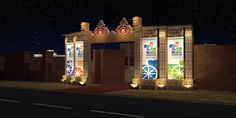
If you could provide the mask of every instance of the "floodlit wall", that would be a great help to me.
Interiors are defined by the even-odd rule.
[[[140,88],[149,89],[173,89],[192,88],[193,86],[193,44],[192,25],[178,25],[176,26],[143,26],[141,34],[142,34],[139,51],[138,52],[143,56],[135,56],[136,60],[141,60],[139,62],[142,66],[140,69],[141,74],[139,78],[140,84],[141,84]]]

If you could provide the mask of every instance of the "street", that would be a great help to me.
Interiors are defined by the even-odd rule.
[[[136,118],[165,118],[180,117],[182,118],[197,117],[201,118],[206,117],[213,117],[236,118],[236,106],[211,104],[200,103],[184,102],[164,100],[154,100],[137,98],[125,97],[119,97],[100,95],[93,95],[74,93],[53,92],[47,91],[29,90],[2,88],[0,88],[0,118],[88,118]]]

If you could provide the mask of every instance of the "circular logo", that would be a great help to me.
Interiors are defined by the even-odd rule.
[[[120,31],[122,34],[126,33],[126,29],[125,28],[121,28]]]
[[[98,30],[98,35],[102,35],[103,34],[103,30]]]
[[[75,75],[81,77],[83,74],[83,68],[81,66],[77,66],[75,69]]]

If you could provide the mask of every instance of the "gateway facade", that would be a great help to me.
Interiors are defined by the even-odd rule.
[[[141,17],[136,16],[132,18],[133,22],[133,26],[130,26],[125,18],[122,19],[120,23],[114,31],[109,30],[101,19],[94,31],[90,31],[89,27],[89,23],[85,22],[81,22],[81,31],[73,33],[65,34],[65,53],[66,57],[65,66],[65,74],[63,77],[62,81],[75,82],[82,84],[89,83],[93,83],[96,78],[93,73],[97,71],[92,64],[92,59],[94,59],[94,45],[103,44],[119,44],[123,43],[127,44],[128,60],[127,64],[128,72],[126,72],[124,78],[123,77],[124,82],[130,82],[132,87],[147,88],[153,88],[157,89],[168,88],[193,88],[193,29],[191,25],[162,26],[143,26]],[[133,65],[130,64],[131,57],[133,57]],[[104,63],[100,63],[101,66]],[[113,79],[112,77],[108,79]],[[110,57],[103,57],[106,58]],[[126,69],[122,70],[125,71]]]

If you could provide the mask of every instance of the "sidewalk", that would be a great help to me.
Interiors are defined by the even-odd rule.
[[[100,94],[110,92],[118,91],[128,89],[130,88],[129,84],[91,84],[93,85],[89,85],[81,87],[68,89],[60,90],[58,91],[65,92],[81,93],[92,94]]]

